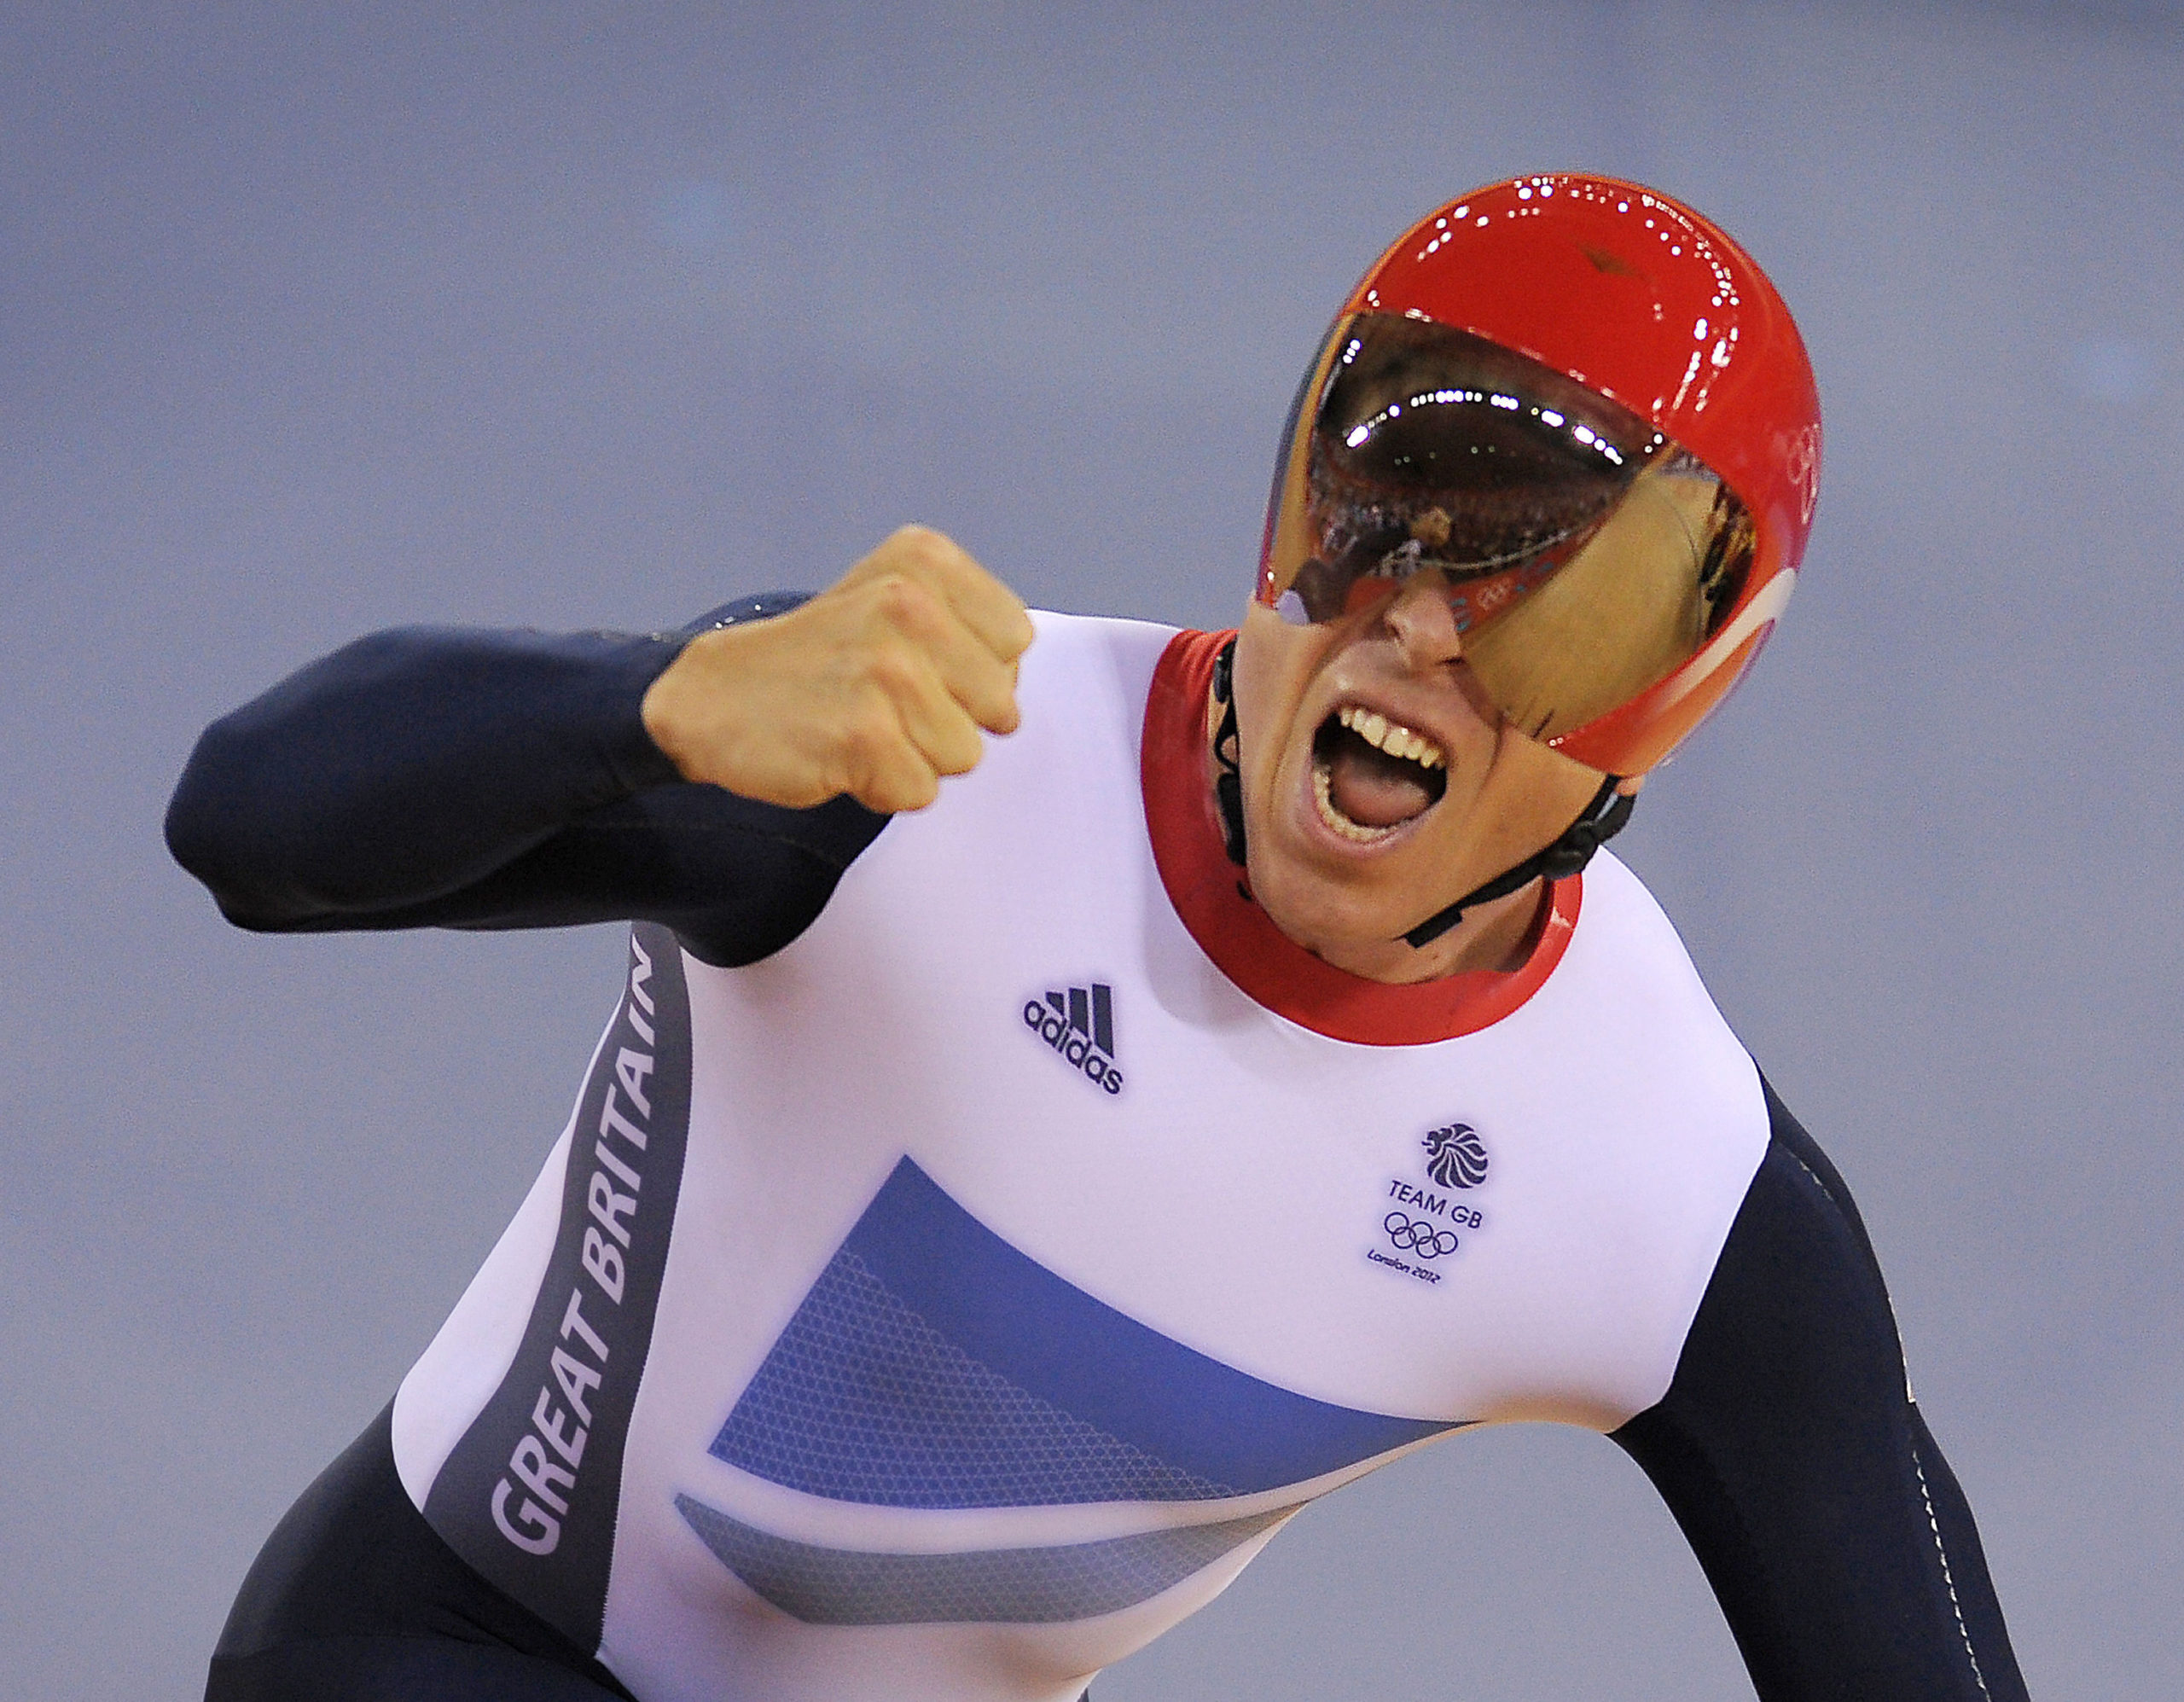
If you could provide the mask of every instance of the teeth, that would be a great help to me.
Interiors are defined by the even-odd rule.
[[[1414,762],[1428,769],[1444,766],[1446,755],[1436,742],[1407,728],[1388,723],[1380,714],[1354,706],[1344,706],[1338,713],[1340,724],[1388,754]]]
[[[1329,770],[1324,764],[1315,764],[1313,770],[1314,793],[1319,814],[1327,826],[1342,837],[1359,844],[1373,843],[1385,838],[1395,831],[1394,827],[1374,828],[1356,822],[1343,814],[1333,802]]]

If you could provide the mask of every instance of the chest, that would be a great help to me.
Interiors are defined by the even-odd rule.
[[[1449,1421],[1543,1415],[1609,1427],[1658,1397],[1758,1151],[1757,1078],[1711,1012],[1662,1008],[1580,939],[1548,985],[1521,1010],[1479,1032],[1429,1045],[1382,1047],[1329,1040],[1252,1004],[1199,952],[1165,900],[1127,774],[1056,762],[1034,777],[996,773],[960,808],[893,823],[804,940],[752,970],[692,972],[694,1182],[753,1252],[733,1279],[784,1327],[840,1249],[877,1237],[940,1291],[978,1290],[979,1304],[1034,1333],[1066,1327],[1001,1274],[1020,1266],[1163,1339],[1272,1386],[1348,1409]],[[903,1165],[947,1212],[1012,1257],[985,1265],[903,1212]],[[1077,1321],[1088,1361],[1130,1356]]]

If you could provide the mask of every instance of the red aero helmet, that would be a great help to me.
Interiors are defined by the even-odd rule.
[[[1766,641],[1793,587],[1816,505],[1821,425],[1809,361],[1786,305],[1756,264],[1717,226],[1667,195],[1612,178],[1552,174],[1485,187],[1423,218],[1383,254],[1345,303],[1306,378],[1285,435],[1266,529],[1256,600],[1297,622],[1342,619],[1423,567],[1443,573],[1470,665],[1512,724],[1592,768],[1627,775],[1653,767],[1728,694]]]

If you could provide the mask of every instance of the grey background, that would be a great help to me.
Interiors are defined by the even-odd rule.
[[[501,1228],[558,1127],[616,978],[614,935],[259,939],[229,931],[160,850],[160,810],[197,728],[293,665],[365,628],[411,619],[652,627],[750,588],[819,585],[899,520],[939,524],[1044,604],[1225,624],[1246,588],[1278,420],[1325,315],[1381,242],[1434,200],[1504,172],[1582,165],[1659,183],[1736,230],[1798,306],[1818,366],[1829,429],[1819,531],[1786,627],[1734,708],[1648,791],[1625,850],[1678,919],[1724,1010],[1856,1188],[1888,1267],[1922,1399],[1973,1500],[2036,1695],[2166,1700],[2184,1690],[2184,1365],[2178,1351],[2178,915],[2169,877],[2180,773],[2176,540],[2184,514],[2184,33],[2169,7],[1643,4],[956,8],[25,4],[0,20],[0,1005],[9,1176],[0,1213],[0,1693],[27,1698],[187,1698],[254,1547],[291,1496],[382,1403]],[[1730,1699],[1750,1692],[1699,1573],[1640,1475],[1597,1438],[1540,1429],[1466,1437],[1315,1509],[1214,1608],[1101,1682],[1100,1699]]]

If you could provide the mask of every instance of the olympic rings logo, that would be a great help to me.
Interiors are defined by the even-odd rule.
[[[1459,1244],[1457,1235],[1423,1220],[1414,1220],[1400,1211],[1393,1211],[1384,1219],[1384,1228],[1392,1244],[1400,1251],[1412,1252],[1423,1259],[1432,1259],[1455,1252]]]

